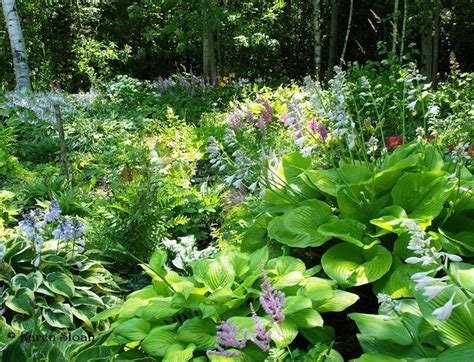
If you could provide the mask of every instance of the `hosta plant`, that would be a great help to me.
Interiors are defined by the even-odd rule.
[[[357,301],[358,297],[354,294],[337,289],[335,282],[314,275],[320,271],[319,267],[307,269],[301,260],[287,255],[271,257],[267,246],[250,253],[241,252],[229,247],[210,258],[191,262],[192,275],[181,275],[166,267],[166,254],[163,250],[155,253],[148,264],[141,266],[152,279],[152,284],[131,294],[119,310],[102,312],[96,319],[107,318],[113,314],[117,318],[109,338],[110,355],[118,354],[116,344],[124,347],[119,357],[140,358],[148,355],[165,360],[187,361],[194,357],[207,358],[217,361],[227,356],[240,360],[264,360],[266,355],[290,348],[295,340],[303,338],[312,343],[330,343],[334,337],[331,327],[325,326],[321,313],[343,310]],[[331,356],[335,360],[342,360],[335,350],[321,346],[321,352]]]
[[[112,276],[92,251],[85,251],[84,226],[78,219],[60,215],[61,211],[57,202],[53,201],[49,205],[43,204],[45,211],[38,209],[25,214],[17,229],[1,229],[0,242],[0,328],[10,332],[10,339],[2,333],[0,344],[11,342],[11,336],[24,334],[45,335],[57,335],[75,330],[80,325],[85,333],[90,335],[110,327],[108,320],[94,321],[94,316],[101,311],[120,305],[122,301],[115,295],[119,289]]]

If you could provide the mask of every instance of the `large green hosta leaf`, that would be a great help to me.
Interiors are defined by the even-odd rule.
[[[195,317],[197,318],[190,319],[184,322],[182,326],[178,330],[178,340],[187,344],[195,344],[197,350],[206,350],[211,348],[215,345],[216,339],[216,325],[214,321],[209,318],[203,319],[199,317]]]
[[[335,218],[328,204],[318,200],[309,200],[299,204],[299,206],[289,211],[282,216],[274,218],[268,225],[268,232],[270,237],[284,244],[294,247],[303,248],[311,246],[319,246],[323,244],[332,237],[318,232],[319,227]]]
[[[383,208],[388,204],[389,200],[388,195],[381,196],[375,194],[367,184],[354,184],[350,185],[345,185],[339,188],[337,192],[337,201],[341,216],[347,219],[351,219],[366,224],[372,219],[376,217]]]
[[[35,303],[35,298],[34,294],[30,289],[24,288],[20,288],[16,290],[15,294],[10,296],[6,298],[5,303],[6,307],[18,313],[32,315],[36,306]]]
[[[392,257],[390,252],[382,246],[376,245],[367,250],[350,243],[340,243],[328,249],[322,258],[321,264],[326,274],[339,283],[342,287],[348,287],[361,285],[369,283],[379,279],[389,271],[392,263]]]
[[[16,291],[19,287],[27,288],[34,292],[38,289],[41,284],[43,280],[43,278],[42,274],[38,271],[34,272],[36,273],[31,273],[28,275],[22,274],[18,274],[13,277],[11,281],[12,289]]]
[[[146,336],[141,345],[144,351],[151,355],[155,357],[163,357],[168,349],[177,342],[177,333],[169,330],[166,330],[161,327],[157,327],[150,331]]]
[[[220,257],[216,259],[207,259],[199,261],[193,265],[194,278],[199,282],[203,283],[210,291],[214,291],[220,288],[231,287],[235,279],[235,272],[233,269],[229,258]]]
[[[429,172],[412,173],[403,175],[398,181],[391,192],[394,204],[403,208],[411,218],[429,218],[434,219],[439,215],[443,208],[444,204],[449,197],[455,186],[455,181],[449,178],[448,173],[441,171],[431,171]]]
[[[316,192],[309,187],[303,180],[301,176],[311,165],[311,159],[303,157],[297,152],[283,156],[281,163],[276,167],[269,167],[266,177],[266,181],[269,186],[266,191],[264,199],[267,202],[271,204],[285,204],[316,197],[317,196]]]
[[[306,267],[304,263],[299,259],[289,256],[280,256],[282,257],[275,258],[271,260],[267,263],[266,270],[272,274],[274,274],[272,281],[273,285],[278,288],[293,286],[297,284],[304,278],[304,274]]]
[[[364,233],[366,229],[366,226],[354,220],[348,219],[337,219],[322,225],[318,229],[319,232],[325,235],[332,237],[337,238],[343,241],[349,242],[359,246],[364,246],[364,243],[362,241],[364,237]]]

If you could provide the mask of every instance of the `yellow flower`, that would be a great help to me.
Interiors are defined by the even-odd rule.
[[[225,83],[222,81],[218,83],[218,86],[221,87],[225,87]]]

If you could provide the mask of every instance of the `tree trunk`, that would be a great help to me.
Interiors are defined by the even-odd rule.
[[[331,13],[330,34],[329,45],[328,64],[327,77],[328,79],[332,78],[333,72],[336,56],[337,32],[338,24],[338,12],[339,0],[331,0]]]
[[[13,58],[13,62],[16,81],[16,88],[20,90],[25,89],[31,90],[31,84],[28,64],[23,35],[17,10],[15,0],[2,0],[2,5],[5,21],[8,31]]]
[[[401,38],[400,51],[399,60],[401,64],[403,60],[404,47],[406,32],[407,12],[408,12],[407,9],[408,5],[407,0],[404,0],[403,5],[403,12],[402,31]]]
[[[313,0],[314,28],[314,55],[315,71],[316,79],[319,80],[321,72],[321,13],[320,0]]]
[[[433,46],[432,77],[433,87],[436,87],[438,68],[439,45],[440,23],[440,5],[439,0],[435,0],[434,13],[434,31]]]
[[[393,17],[392,22],[392,53],[396,55],[398,39],[398,27],[399,7],[399,0],[395,0],[394,5]]]
[[[203,30],[203,76],[206,81],[215,84],[217,80],[216,61],[214,34],[213,30],[210,24],[209,6],[207,1],[205,0],[203,2],[203,19],[204,23]]]
[[[432,81],[433,67],[433,26],[432,0],[423,0],[423,11],[420,13],[423,18],[423,22],[421,38],[421,58],[422,72],[426,79],[428,83]]]
[[[344,62],[344,59],[348,43],[351,28],[353,9],[353,0],[350,0],[350,7],[348,21],[347,29],[344,42],[342,53],[341,52],[340,65],[342,66]]]

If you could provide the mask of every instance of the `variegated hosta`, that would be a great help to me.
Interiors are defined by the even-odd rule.
[[[29,333],[36,335],[56,335],[74,330],[80,327],[90,335],[109,328],[109,320],[94,321],[94,316],[104,310],[119,306],[122,302],[115,294],[120,290],[109,271],[96,259],[97,251],[84,251],[85,242],[81,235],[84,230],[79,220],[60,217],[59,205],[53,201],[44,214],[40,209],[27,214],[17,229],[4,229],[0,237],[1,252],[0,269],[0,322],[1,328],[14,334]],[[9,341],[0,339],[0,345]]]

